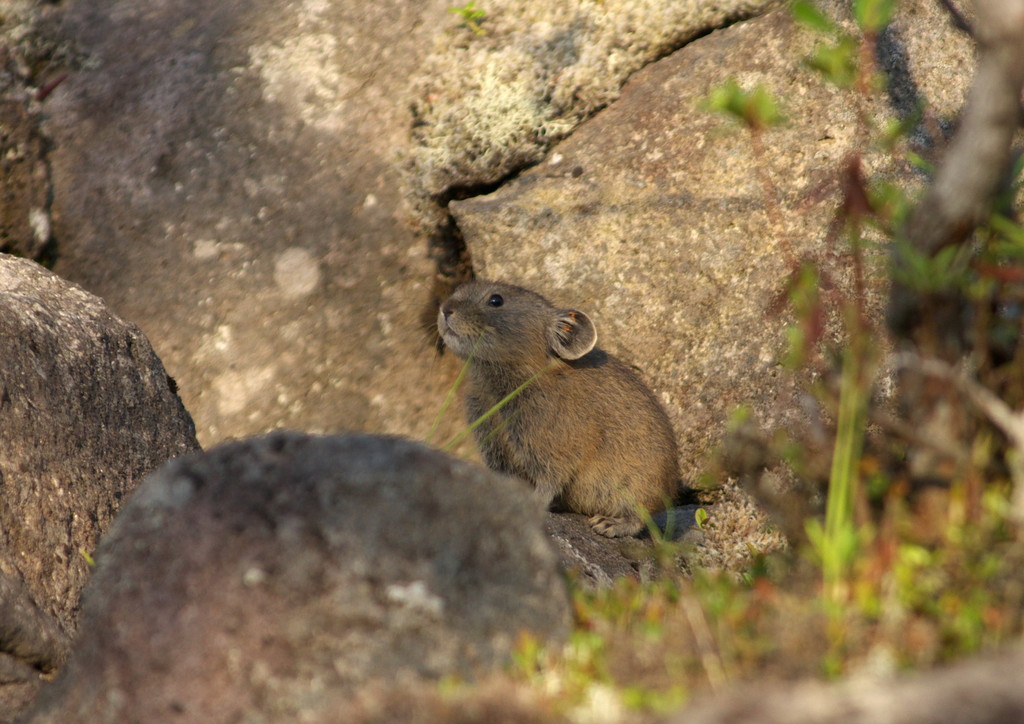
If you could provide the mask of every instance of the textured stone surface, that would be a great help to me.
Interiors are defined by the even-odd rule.
[[[0,254],[0,441],[4,570],[19,572],[44,610],[58,618],[64,627],[73,631],[78,594],[88,571],[82,552],[90,553],[123,499],[154,467],[177,455],[197,449],[194,428],[158,358],[138,328],[117,318],[98,298],[66,282],[32,262]]]
[[[695,477],[705,456],[720,441],[731,409],[749,402],[763,423],[772,428],[800,422],[801,407],[792,376],[780,365],[789,320],[783,311],[788,280],[802,257],[818,259],[826,270],[830,304],[850,289],[850,267],[841,238],[827,234],[839,199],[839,175],[845,156],[857,147],[855,98],[826,84],[801,63],[816,39],[794,25],[785,9],[707,35],[632,77],[616,103],[581,126],[541,164],[488,195],[450,204],[466,240],[478,275],[525,285],[566,306],[581,309],[594,318],[603,347],[637,366],[669,410],[680,437],[684,476]],[[880,122],[905,112],[908,99],[924,98],[940,120],[957,110],[970,65],[968,41],[956,35],[935,3],[911,2],[881,48],[894,80],[893,107],[866,107]],[[732,76],[746,89],[762,83],[780,100],[789,123],[763,133],[771,197],[760,182],[748,134],[699,106],[706,93]],[[865,159],[871,170],[908,175],[890,156],[875,154]],[[876,309],[883,296],[879,274],[868,281]],[[925,31],[934,40],[928,45],[915,41]],[[777,198],[779,213],[774,216],[768,198]]]
[[[605,0],[599,3],[554,3],[531,0],[505,0],[497,12],[484,12],[484,33],[472,37],[467,29],[461,38],[437,46],[415,77],[413,142],[407,156],[411,195],[442,197],[451,190],[490,184],[540,160],[551,142],[572,131],[581,120],[617,98],[622,83],[633,72],[693,38],[742,17],[766,11],[772,0],[722,0],[712,3],[695,0]]]
[[[456,23],[445,0],[415,3],[392,0],[372,3],[317,0],[168,0],[80,0],[66,3],[62,34],[83,60],[46,101],[46,132],[53,140],[54,227],[59,255],[55,270],[105,298],[112,308],[144,329],[175,379],[205,444],[285,426],[320,432],[359,428],[424,436],[454,374],[450,358],[436,359],[418,317],[433,272],[422,245],[404,222],[391,156],[404,139],[409,118],[401,96],[432,35]]]
[[[652,573],[651,567],[625,553],[623,549],[623,541],[607,539],[596,534],[582,514],[549,514],[545,524],[545,529],[557,548],[563,569],[573,574],[581,585],[590,588],[605,588],[611,586],[615,579],[624,576],[638,579]],[[639,547],[644,545],[630,538],[627,544]]]
[[[405,440],[359,435],[316,438],[296,433],[274,433],[175,461],[147,478],[97,552],[98,566],[85,602],[78,647],[59,680],[45,692],[35,722],[165,721],[175,715],[189,721],[316,721],[343,718],[346,698],[375,678],[400,687],[401,681],[455,674],[470,677],[504,661],[520,632],[529,631],[543,640],[557,640],[567,633],[570,617],[567,593],[535,503],[519,483]]]
[[[75,633],[80,592],[89,576],[88,558],[125,498],[147,473],[170,458],[197,449],[194,427],[157,356],[138,328],[119,319],[96,297],[63,280],[32,262],[0,254],[0,614],[0,649],[37,670],[50,670],[62,663],[67,647],[66,635]]]

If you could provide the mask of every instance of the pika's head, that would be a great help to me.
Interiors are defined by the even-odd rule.
[[[540,362],[553,356],[566,360],[578,359],[592,350],[598,340],[594,324],[587,315],[577,310],[557,308],[540,295],[523,288],[506,283],[478,280],[460,286],[440,307],[438,317],[439,332],[447,347],[460,357],[467,358],[472,354],[474,358],[491,362]]]

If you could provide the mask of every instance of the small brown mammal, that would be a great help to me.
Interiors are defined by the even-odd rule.
[[[589,522],[598,533],[611,537],[634,535],[645,527],[638,510],[661,511],[678,494],[680,478],[676,442],[668,417],[649,389],[627,365],[596,347],[594,323],[581,311],[557,308],[542,296],[523,288],[504,283],[480,280],[461,285],[439,309],[438,329],[447,347],[462,358],[471,358],[464,394],[467,417],[472,423],[527,381],[521,392],[474,431],[487,466],[529,481],[547,505],[592,516]]]

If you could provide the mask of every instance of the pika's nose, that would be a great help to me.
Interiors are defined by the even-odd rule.
[[[449,318],[451,311],[447,304],[443,304],[439,309],[437,324],[440,334],[444,334],[450,329]]]

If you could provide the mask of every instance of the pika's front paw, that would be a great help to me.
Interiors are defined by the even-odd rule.
[[[589,523],[596,533],[607,537],[614,538],[636,535],[642,529],[643,525],[639,518],[621,517],[611,517],[598,515],[589,518]]]

